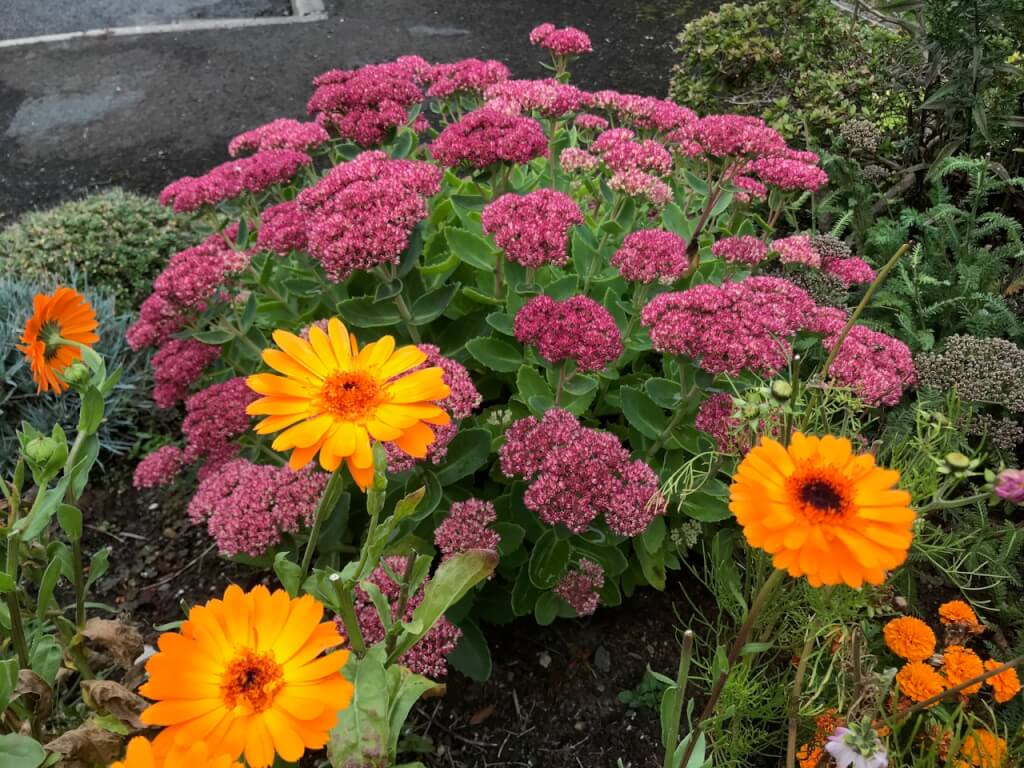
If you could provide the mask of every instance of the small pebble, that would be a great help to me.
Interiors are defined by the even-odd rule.
[[[542,668],[547,669],[550,665],[552,660],[550,655],[545,651],[543,651],[538,654],[538,659],[539,663]]]

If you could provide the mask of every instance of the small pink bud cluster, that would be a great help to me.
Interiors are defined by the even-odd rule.
[[[617,268],[625,279],[648,284],[658,281],[669,285],[684,274],[688,266],[685,241],[677,235],[668,231],[656,229],[646,229],[634,232],[626,236],[621,247],[612,257],[611,264]]]
[[[671,173],[673,165],[671,153],[660,143],[651,139],[636,141],[634,132],[628,129],[617,128],[608,130],[599,135],[590,148],[593,153],[598,154],[613,173],[624,173],[635,170],[663,177]]]
[[[498,162],[524,164],[535,158],[546,156],[548,151],[547,138],[541,125],[533,118],[516,115],[509,115],[487,106],[467,114],[458,121],[447,126],[430,146],[433,156],[444,166],[453,167],[463,164],[480,169]]]
[[[662,208],[672,200],[672,192],[670,187],[664,182],[652,175],[639,170],[631,170],[613,174],[608,183],[609,188],[622,193],[631,198],[646,200],[650,205],[656,208]]]
[[[529,38],[531,44],[549,50],[554,54],[559,56],[587,54],[592,52],[592,45],[590,37],[580,29],[573,27],[556,28],[552,23],[544,23],[534,28],[531,32]]]
[[[300,168],[313,162],[306,153],[283,149],[274,149],[259,152],[251,156],[232,160],[217,166],[201,177],[183,177],[164,188],[160,195],[160,204],[171,205],[176,212],[191,212],[205,205],[212,205],[237,196],[244,192],[258,193],[274,185],[288,183]]]
[[[294,251],[305,251],[308,245],[305,218],[297,202],[293,200],[280,203],[268,207],[261,212],[256,244],[258,250],[268,251],[283,257]]]
[[[165,486],[171,483],[178,475],[187,463],[184,451],[179,447],[172,445],[166,445],[145,456],[136,467],[133,477],[133,486],[138,489],[145,489]]]
[[[1001,498],[1015,505],[1024,505],[1024,471],[1017,469],[1005,469],[998,475],[994,489],[995,493]]]
[[[370,270],[382,264],[396,264],[407,247],[412,230],[427,214],[425,197],[438,193],[441,171],[436,166],[420,161],[392,160],[382,151],[363,152],[351,161],[336,166],[314,186],[301,191],[297,201],[306,220],[309,251],[323,266],[330,279],[341,282],[357,270]]]
[[[568,259],[568,245],[569,233],[573,226],[584,224],[583,215],[574,200],[565,193],[549,188],[541,188],[525,195],[511,193],[503,195],[486,206],[482,215],[483,231],[493,236],[498,246],[503,249],[508,259],[525,267],[537,268],[546,264],[564,266]]]
[[[139,317],[126,331],[126,340],[130,347],[136,351],[149,347],[162,347],[176,333],[184,327],[186,316],[182,310],[160,295],[153,293],[143,301],[139,309]]]
[[[538,80],[507,80],[488,87],[484,94],[488,102],[498,102],[496,106],[506,111],[510,109],[520,113],[539,112],[543,117],[556,118],[578,111],[589,104],[590,98],[588,94],[574,86],[562,83],[552,78]]]
[[[188,507],[188,514],[194,524],[205,523],[221,554],[230,557],[242,554],[256,557],[280,543],[283,534],[297,532],[301,527],[310,523],[329,476],[312,468],[296,472],[284,467],[256,464],[240,458],[230,460],[213,470],[202,480]]]
[[[693,125],[697,120],[697,116],[692,110],[665,99],[633,94],[625,94],[612,90],[602,90],[592,94],[592,103],[594,107],[607,110],[617,116],[621,122],[627,122],[639,130],[666,133],[681,130]]]
[[[670,139],[678,142],[685,139],[695,143],[701,153],[715,157],[745,157],[750,158],[773,155],[785,152],[788,148],[783,137],[760,118],[733,114],[725,115],[709,115],[698,119],[674,134]]]
[[[847,258],[825,259],[822,264],[822,271],[835,276],[848,288],[854,285],[867,284],[873,283],[877,276],[875,270],[860,257],[849,257]]]
[[[418,348],[427,355],[427,360],[414,370],[430,367],[440,367],[443,371],[443,378],[450,390],[449,396],[437,404],[450,415],[451,423],[444,425],[431,425],[436,440],[427,448],[427,456],[419,461],[429,461],[434,464],[439,464],[447,454],[448,446],[458,431],[458,422],[470,416],[481,404],[483,398],[477,390],[467,369],[456,361],[441,355],[438,347],[428,344],[420,344]],[[390,472],[397,473],[412,469],[418,461],[392,443],[385,443],[384,447],[388,457],[388,467]]]
[[[430,85],[426,92],[427,97],[443,99],[449,98],[457,94],[466,94],[481,96],[488,87],[508,79],[510,75],[509,69],[499,61],[468,58],[457,62],[434,65],[426,75]]]
[[[276,149],[282,149],[305,152],[320,146],[329,140],[329,136],[324,128],[312,122],[301,122],[293,119],[281,118],[234,137],[229,143],[228,150],[230,156],[235,157],[246,151],[260,151]]]
[[[524,504],[549,525],[561,524],[574,533],[582,533],[597,516],[603,515],[608,527],[615,533],[626,536],[636,536],[643,532],[654,517],[665,512],[665,502],[660,494],[658,476],[645,462],[631,460],[629,453],[614,434],[583,427],[570,412],[552,408],[539,420],[532,416],[515,421],[506,432],[506,442],[500,451],[501,470],[507,477],[520,476],[530,484],[524,495]]]
[[[151,360],[154,381],[153,398],[156,405],[161,408],[169,408],[186,397],[192,384],[198,381],[206,367],[220,356],[220,348],[207,345],[193,339],[169,339],[153,356]]]
[[[749,176],[734,176],[732,181],[737,190],[734,198],[741,203],[747,203],[753,200],[763,200],[767,198],[768,194],[768,189],[763,183]]]
[[[443,678],[447,673],[446,657],[455,649],[462,634],[461,630],[442,616],[420,641],[398,660],[412,672],[434,679]],[[403,614],[398,616],[400,587],[383,567],[377,567],[367,580],[379,589],[390,605],[392,621],[410,621],[413,613],[423,600],[426,582],[408,599]],[[361,588],[357,587],[354,596],[355,610],[362,635],[367,647],[384,639],[386,632],[370,596]],[[404,574],[407,560],[400,555],[386,558],[387,566],[396,574]],[[338,618],[339,631],[345,630]]]
[[[712,246],[712,254],[726,262],[736,264],[755,265],[759,263],[767,256],[768,246],[758,238],[750,235],[726,237],[716,241]]]
[[[608,120],[598,115],[588,113],[584,113],[576,116],[574,123],[577,128],[584,131],[591,131],[598,132],[606,130],[610,124]]]
[[[815,153],[786,153],[788,154],[757,158],[747,165],[744,172],[755,175],[766,184],[786,190],[801,190],[816,191],[828,183],[828,175],[818,166],[819,158]]]
[[[435,530],[434,541],[446,560],[455,554],[472,549],[484,549],[496,552],[501,540],[499,534],[488,526],[496,521],[496,514],[492,503],[472,498],[465,501],[452,503],[448,516]]]
[[[717,393],[711,395],[702,402],[695,417],[695,427],[711,436],[715,441],[717,449],[720,453],[743,456],[753,447],[753,432],[737,412],[732,396],[724,393]],[[780,439],[784,428],[781,410],[773,409],[766,419],[758,419],[758,434]]]
[[[654,298],[642,311],[642,323],[649,328],[654,350],[688,356],[708,373],[737,375],[746,368],[765,375],[773,375],[788,364],[792,351],[789,339],[801,329],[816,306],[807,293],[787,280],[771,277],[751,277],[739,282],[727,282],[720,285],[702,284],[682,292],[664,293]]]
[[[803,235],[795,235],[789,237],[773,240],[770,244],[770,249],[779,254],[779,260],[784,264],[799,264],[813,268],[820,268],[822,260],[810,237]]]
[[[547,295],[539,295],[527,302],[516,314],[514,324],[515,337],[522,343],[536,346],[540,355],[554,365],[566,360],[574,360],[579,371],[588,372],[603,370],[622,354],[623,348],[620,331],[613,317],[603,305],[583,295],[574,296],[558,302]]]
[[[576,611],[577,615],[581,617],[594,614],[599,604],[599,591],[605,584],[604,572],[600,565],[586,558],[580,560],[577,569],[565,572],[560,578],[553,591]]]
[[[198,312],[205,309],[207,301],[223,283],[227,272],[225,260],[231,250],[222,237],[212,236],[199,245],[174,254],[164,269],[154,280],[153,292],[180,309]]]
[[[258,397],[248,386],[244,377],[238,377],[212,385],[189,396],[185,403],[186,414],[180,429],[186,440],[186,457],[190,464],[203,457],[207,466],[219,464],[233,457],[238,451],[238,446],[231,441],[248,431],[251,423],[245,408]]]
[[[352,70],[331,70],[314,79],[315,92],[306,105],[309,114],[315,114],[318,123],[324,127],[333,128],[344,138],[352,140],[367,148],[384,142],[390,132],[409,121],[409,108],[423,100],[421,85],[429,76],[432,67],[418,56],[405,56],[391,62],[366,66]]]
[[[914,385],[918,380],[910,349],[899,340],[861,325],[853,325],[827,373],[840,385],[848,387],[862,400],[869,405],[895,405],[901,400],[904,389]],[[807,324],[810,331],[823,334],[823,347],[831,353],[848,318],[843,311],[829,307],[820,307]]]
[[[588,173],[596,170],[600,163],[599,159],[585,150],[573,147],[569,147],[561,151],[559,158],[559,162],[563,170],[567,173]]]

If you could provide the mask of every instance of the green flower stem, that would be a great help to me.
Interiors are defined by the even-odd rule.
[[[405,567],[403,572],[399,595],[394,616],[395,620],[386,640],[386,650],[389,657],[394,652],[406,608],[410,595],[412,573],[417,559],[417,554],[414,550],[406,555]]]
[[[566,367],[567,363],[564,359],[559,365],[558,372],[558,376],[554,400],[555,407],[559,405],[564,386],[566,379]]]
[[[394,302],[405,327],[410,337],[415,344],[421,344],[421,337],[418,330],[412,323],[412,316],[408,306],[401,293],[394,297]]]
[[[851,315],[839,335],[833,348],[822,369],[822,377],[826,377],[846,338],[852,328],[892,269],[909,248],[910,244],[905,242],[894,254],[890,259],[879,271],[874,282],[870,285],[862,299]]]
[[[647,284],[641,283],[637,283],[635,287],[632,299],[631,314],[630,318],[623,336],[623,341],[628,340],[631,336],[641,315],[642,307],[646,299],[649,288]]]
[[[16,534],[10,534],[7,539],[6,573],[14,581],[15,587],[9,592],[5,596],[10,615],[12,640],[17,655],[20,668],[29,669],[29,656],[28,649],[17,591],[19,560],[20,536]],[[11,526],[16,521],[16,512],[12,517]]]
[[[598,245],[597,250],[596,257],[591,265],[585,278],[581,293],[586,295],[590,285],[599,267],[602,263],[601,254],[610,236],[609,232],[605,231]],[[606,222],[614,221],[621,212],[627,198],[623,195],[617,195]]]
[[[305,581],[316,549],[323,524],[326,519],[334,509],[344,490],[344,481],[340,466],[331,476],[316,509],[313,524],[300,567],[300,585]]]
[[[366,650],[364,641],[355,611],[351,586],[344,584],[340,579],[334,582],[336,594],[338,599],[338,612],[344,626],[347,638],[352,651],[358,656],[364,655]]]
[[[86,623],[85,599],[86,585],[84,574],[83,557],[80,536],[72,539],[73,588],[75,595],[75,623],[80,631]],[[65,477],[69,476],[72,470],[78,463],[83,450],[86,438],[91,436],[80,430],[73,443],[68,455],[63,472]],[[73,504],[78,500],[73,497],[72,489],[70,483],[66,495],[66,503]]]
[[[937,498],[917,510],[918,514],[922,515],[935,510],[959,508],[976,502],[985,500],[989,498],[991,494],[986,493],[958,499],[945,499]]]
[[[808,659],[818,632],[820,622],[819,617],[815,615],[802,648],[790,698],[790,708],[787,738],[787,745],[786,768],[794,768],[796,757],[796,743],[799,718],[799,708],[802,689],[808,663]]]
[[[785,575],[785,571],[776,569],[768,578],[758,592],[730,650],[727,659],[726,667],[719,676],[714,685],[704,708],[695,722],[688,738],[688,744],[679,763],[681,767],[687,766],[705,722],[713,713],[729,676],[750,636],[756,619],[779,583]]]
[[[504,257],[502,253],[499,253],[496,258],[495,273],[495,296],[500,299],[504,299],[505,295]]]
[[[663,768],[673,768],[672,759],[678,744],[678,735],[689,671],[694,641],[694,634],[692,630],[686,630],[684,633],[676,684],[679,693],[674,703],[675,705],[669,721],[669,729],[664,747],[665,751],[663,763]]]

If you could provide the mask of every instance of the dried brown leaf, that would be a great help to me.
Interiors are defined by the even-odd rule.
[[[125,669],[132,669],[136,658],[143,652],[143,638],[139,631],[131,625],[118,620],[92,618],[87,621],[82,633],[84,638],[107,652],[119,666]]]
[[[44,720],[51,712],[53,700],[53,693],[51,688],[38,674],[28,669],[19,670],[18,679],[11,700],[22,698],[32,711],[36,720]]]
[[[122,741],[118,735],[93,725],[87,724],[63,734],[44,745],[46,750],[60,754],[63,758],[59,764],[60,768],[91,768],[96,765],[107,765],[118,757],[122,749]]]
[[[86,702],[95,710],[111,714],[126,725],[138,731],[142,730],[147,726],[138,718],[142,711],[149,705],[148,701],[116,682],[108,680],[92,680],[82,682],[82,687],[86,697]]]

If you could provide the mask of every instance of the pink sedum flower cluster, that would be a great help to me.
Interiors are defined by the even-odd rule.
[[[770,244],[770,249],[779,254],[779,260],[785,264],[799,264],[813,268],[819,268],[821,264],[821,257],[809,236],[801,235],[796,235],[774,240]]]
[[[433,156],[445,167],[454,167],[465,164],[473,168],[481,169],[498,162],[517,163],[526,163],[535,158],[546,156],[548,151],[548,141],[541,125],[533,118],[508,114],[489,107],[485,107],[471,112],[443,129],[440,134],[430,146]]]
[[[654,229],[647,229],[634,232],[626,236],[621,247],[612,257],[611,264],[617,268],[625,279],[646,284],[657,282],[670,284],[683,275],[689,265],[686,253],[686,242],[676,234],[664,230]]]
[[[480,96],[491,86],[509,79],[510,75],[509,69],[499,61],[468,58],[457,62],[433,65],[426,76],[430,84],[426,92],[427,97],[442,99],[449,98],[457,94],[466,94]]]
[[[560,578],[553,591],[563,600],[573,608],[579,617],[591,615],[596,611],[600,600],[599,591],[605,584],[604,572],[600,565],[585,558],[580,560],[577,569],[565,572]]]
[[[175,212],[191,212],[205,205],[212,205],[236,197],[244,192],[259,193],[276,184],[284,184],[290,181],[301,167],[312,163],[311,158],[303,152],[285,149],[273,149],[258,152],[248,157],[238,158],[217,166],[201,177],[183,177],[164,188],[159,197],[161,205],[172,205]]]
[[[849,257],[847,258],[827,259],[822,262],[822,271],[835,276],[848,288],[854,285],[870,284],[875,280],[877,275],[874,269],[862,259],[858,257]]]
[[[501,540],[499,534],[488,526],[494,523],[497,517],[492,503],[475,498],[452,503],[448,516],[435,530],[434,535],[435,546],[440,550],[445,560],[458,553],[473,549],[484,549],[496,552]]]
[[[398,661],[415,673],[434,679],[443,678],[447,673],[446,657],[455,649],[462,634],[461,630],[442,616],[439,620],[416,645],[402,656]],[[409,621],[416,607],[422,602],[426,583],[413,595],[409,597],[402,616],[397,616],[400,591],[399,586],[382,567],[377,567],[367,580],[379,588],[391,607],[392,620]],[[386,632],[369,594],[357,586],[354,594],[357,619],[366,645],[370,646],[384,639]],[[407,561],[401,555],[385,558],[389,568],[397,574],[403,574]],[[338,618],[339,631],[345,630]]]
[[[597,169],[600,164],[600,160],[595,156],[584,150],[574,147],[569,147],[561,151],[559,158],[559,162],[563,170],[567,173],[573,174],[578,173],[588,173]]]
[[[196,524],[205,523],[221,554],[230,557],[241,554],[256,557],[280,543],[284,534],[297,532],[301,526],[310,524],[329,475],[310,468],[295,472],[287,468],[255,464],[245,459],[232,459],[213,470],[202,480],[188,507],[189,518]]]
[[[720,285],[702,284],[682,292],[664,293],[654,298],[642,311],[642,322],[649,330],[654,350],[688,356],[708,373],[736,375],[748,369],[770,377],[786,366],[792,353],[789,339],[802,329],[816,306],[805,291],[786,280],[772,277],[751,277],[739,282],[727,282]]]
[[[493,107],[517,113],[528,113],[537,112],[547,118],[559,118],[578,111],[590,103],[590,95],[574,86],[549,78],[538,80],[507,80],[488,87],[485,93],[485,98]]]
[[[220,357],[220,349],[215,346],[207,345],[193,339],[169,339],[153,356],[151,360],[154,381],[153,398],[156,405],[161,408],[169,408],[186,397],[192,384],[198,381],[206,367]]]
[[[595,108],[604,109],[613,114],[621,122],[628,121],[637,129],[656,133],[667,134],[688,128],[696,122],[698,116],[691,110],[666,99],[632,94],[625,94],[612,90],[602,90],[592,94],[591,105]]]
[[[214,466],[234,457],[239,447],[231,441],[248,431],[252,424],[245,408],[259,396],[247,386],[245,377],[237,377],[227,381],[211,385],[189,396],[185,403],[186,414],[181,426],[181,430],[186,442],[186,458],[191,463],[205,458],[204,468]]]
[[[176,478],[187,464],[185,453],[180,447],[172,445],[166,445],[145,456],[136,467],[133,477],[133,486],[138,489],[146,489],[166,486]]]
[[[434,366],[442,368],[444,381],[450,389],[450,395],[437,404],[450,415],[451,421],[448,425],[432,425],[430,429],[434,432],[435,440],[427,449],[427,456],[420,461],[429,461],[434,464],[439,464],[447,454],[448,447],[458,432],[458,422],[470,416],[481,404],[483,398],[477,390],[467,369],[456,361],[441,355],[438,347],[428,344],[420,344],[418,348],[427,355],[427,359],[413,371]],[[394,472],[406,471],[414,467],[418,461],[392,443],[385,443],[384,447],[387,454],[389,471]]]
[[[642,171],[635,169],[613,174],[608,183],[609,188],[633,198],[644,200],[656,208],[662,208],[672,200],[672,190],[667,184],[657,177]]]
[[[155,293],[145,299],[139,309],[139,317],[129,328],[126,333],[126,341],[131,348],[136,351],[149,347],[162,347],[176,333],[185,326],[186,316],[183,311],[163,297]]]
[[[522,343],[536,346],[540,355],[553,364],[572,359],[579,371],[590,372],[603,370],[622,354],[623,348],[620,331],[613,317],[604,306],[586,296],[578,295],[558,302],[547,295],[539,295],[527,302],[516,314],[514,324],[515,337]]]
[[[910,349],[902,342],[885,334],[860,325],[853,325],[827,373],[840,385],[848,387],[869,406],[896,405],[901,400],[904,389],[916,384],[917,376]],[[809,323],[809,329],[823,335],[823,347],[831,353],[848,319],[843,311],[828,306],[817,309]]]
[[[616,128],[602,132],[590,147],[591,152],[598,154],[613,173],[625,173],[631,171],[639,171],[665,177],[671,173],[673,165],[671,153],[660,143],[651,139],[637,141],[634,131],[623,128]]]
[[[585,131],[593,131],[598,132],[606,130],[610,124],[608,120],[598,115],[588,113],[584,113],[576,116],[574,120],[574,125],[579,129]]]
[[[352,161],[336,166],[314,186],[303,190],[298,197],[299,206],[306,219],[309,253],[321,263],[330,279],[341,282],[357,270],[370,270],[383,264],[396,264],[407,247],[412,230],[427,214],[426,197],[438,193],[441,171],[435,166],[421,161],[393,160],[380,150],[361,153]]]
[[[234,137],[228,145],[229,156],[235,157],[244,152],[258,152],[266,150],[280,149],[307,152],[324,144],[329,140],[329,135],[324,128],[314,122],[302,122],[292,119],[280,118]]]
[[[223,283],[229,270],[227,260],[232,251],[222,237],[214,235],[199,245],[177,253],[171,257],[166,267],[154,281],[153,292],[180,309],[199,312],[205,309],[207,301]]]
[[[286,201],[266,208],[261,212],[256,242],[257,249],[271,252],[280,256],[286,256],[292,251],[304,251],[308,246],[305,217],[296,201]]]
[[[768,253],[768,246],[758,238],[750,235],[726,237],[716,241],[712,246],[712,254],[726,262],[734,264],[755,265],[764,260]]]
[[[718,451],[722,453],[743,456],[753,447],[753,432],[743,421],[737,412],[732,396],[725,393],[717,393],[709,396],[699,406],[695,419],[695,427],[708,434],[714,439]],[[784,426],[781,410],[773,410],[767,419],[758,419],[758,434],[765,434],[776,439],[781,439]]]
[[[562,56],[587,54],[592,52],[592,45],[590,37],[580,29],[573,27],[556,28],[552,23],[544,23],[534,28],[531,32],[529,38],[531,44],[549,50],[555,55]]]
[[[660,495],[658,475],[643,461],[631,459],[629,453],[613,434],[583,427],[570,412],[560,409],[550,409],[541,420],[531,416],[515,421],[506,432],[506,442],[500,451],[501,470],[508,477],[520,476],[530,484],[524,495],[524,504],[549,525],[561,524],[574,533],[582,533],[600,514],[613,532],[626,536],[636,536],[643,532],[654,517],[665,512],[665,501]]]
[[[1016,469],[1004,469],[998,476],[994,487],[994,491],[997,496],[1015,505],[1024,505],[1024,470]]]
[[[547,264],[563,266],[567,263],[569,233],[573,226],[584,224],[583,215],[574,200],[563,192],[548,188],[542,188],[525,195],[511,193],[503,195],[486,206],[482,213],[483,232],[491,235],[510,261],[529,268],[537,268]]]

